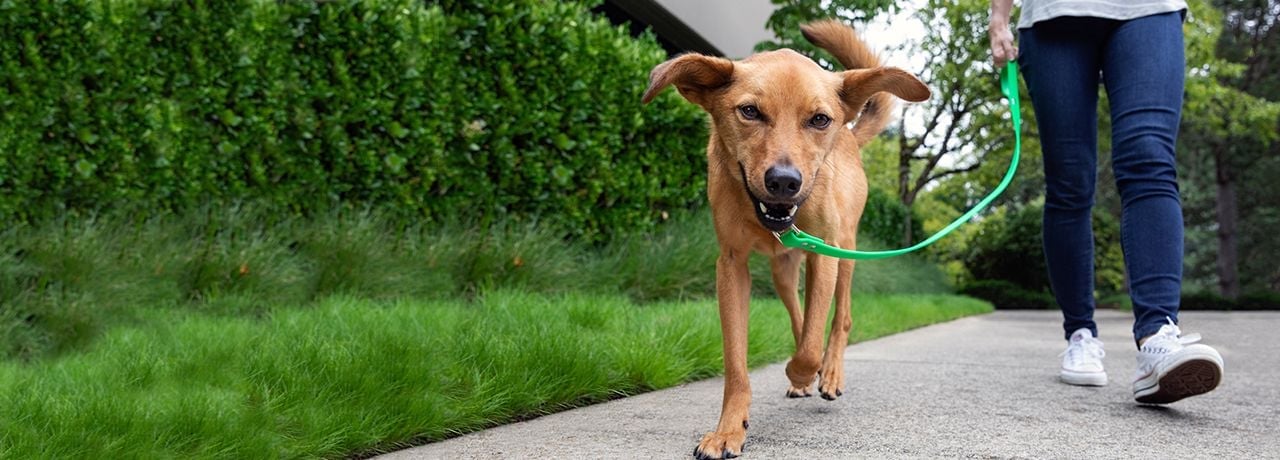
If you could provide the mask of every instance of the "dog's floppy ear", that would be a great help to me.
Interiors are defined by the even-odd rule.
[[[733,62],[727,59],[692,53],[679,56],[656,66],[650,73],[650,83],[642,98],[643,103],[648,103],[668,85],[674,85],[683,97],[691,102],[705,107],[709,101],[709,93],[729,83],[733,72]]]
[[[907,101],[918,102],[927,100],[931,93],[928,87],[916,77],[910,73],[896,67],[875,67],[877,68],[849,70],[842,72],[843,84],[840,95],[846,107],[846,123],[850,122],[859,113],[870,98],[878,92],[887,92]]]

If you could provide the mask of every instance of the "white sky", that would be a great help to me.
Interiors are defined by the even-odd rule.
[[[882,14],[870,23],[863,25],[857,25],[863,39],[875,50],[880,50],[882,59],[888,65],[897,66],[918,74],[925,67],[926,63],[923,58],[913,55],[908,51],[910,42],[916,37],[922,36],[925,32],[924,25],[913,16],[924,4],[924,0],[913,0],[899,4],[900,10],[895,14]]]
[[[925,34],[924,24],[914,16],[925,3],[925,0],[912,0],[900,3],[898,12],[894,14],[882,14],[868,24],[855,24],[863,39],[870,45],[871,49],[881,52],[881,58],[885,65],[900,67],[917,75],[921,74],[927,63],[922,55],[911,52],[912,41]],[[908,111],[906,118],[906,127],[909,132],[920,132],[924,127],[924,115],[916,111]]]
[[[914,16],[925,4],[925,0],[911,0],[899,4],[899,12],[892,14],[883,14],[867,24],[854,26],[860,29],[863,38],[873,49],[881,52],[881,59],[887,65],[900,67],[920,76],[927,63],[924,56],[910,51],[914,42],[926,33],[923,23]],[[911,133],[920,133],[924,128],[925,114],[919,110],[907,110],[904,116],[901,111],[896,115],[905,117],[906,130]],[[949,154],[939,163],[942,168],[956,167],[956,161],[961,161],[967,155],[959,154]],[[932,88],[936,88],[931,82],[925,81]],[[941,97],[935,91],[934,98]]]

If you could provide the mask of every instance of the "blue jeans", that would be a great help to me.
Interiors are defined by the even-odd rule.
[[[1063,312],[1065,336],[1082,327],[1097,333],[1094,315],[1094,244],[1091,217],[1095,189],[1097,161],[1097,106],[1099,81],[1105,85],[1111,110],[1114,177],[1122,200],[1121,239],[1135,318],[1133,330],[1136,340],[1156,333],[1167,317],[1176,322],[1180,298],[1183,250],[1183,220],[1176,177],[1174,152],[1184,88],[1185,62],[1181,11],[1122,21],[1080,17],[1063,17],[1037,23],[1031,28],[1020,30],[1020,67],[1030,92],[1039,127],[1043,153],[1046,194],[1043,221],[1044,248],[1052,290]]]

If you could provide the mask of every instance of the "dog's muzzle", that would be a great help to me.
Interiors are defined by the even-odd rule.
[[[798,199],[788,200],[768,201],[758,198],[747,184],[747,180],[744,169],[740,163],[744,188],[750,200],[758,220],[766,229],[774,233],[785,231],[793,226],[796,213],[807,197],[795,197]]]

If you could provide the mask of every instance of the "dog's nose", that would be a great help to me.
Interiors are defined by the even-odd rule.
[[[794,196],[799,192],[802,182],[802,177],[800,171],[793,166],[789,165],[777,165],[769,168],[765,174],[765,185],[769,193],[776,197],[783,198],[788,198]]]

